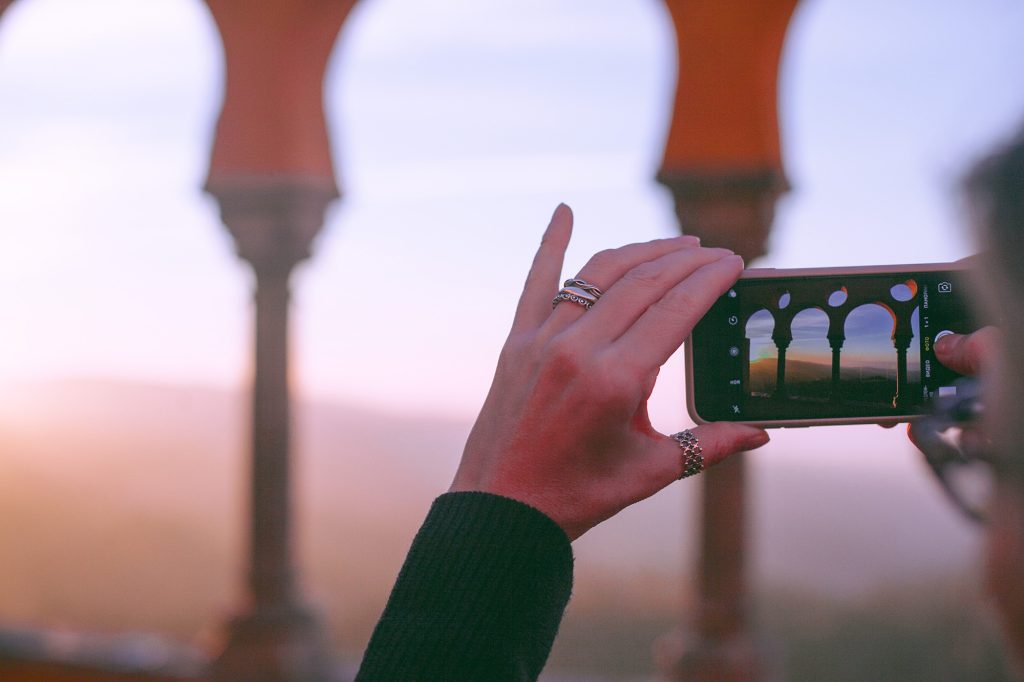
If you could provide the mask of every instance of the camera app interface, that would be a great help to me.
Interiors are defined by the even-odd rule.
[[[932,348],[935,340],[946,333],[971,331],[962,296],[962,275],[954,271],[938,272],[741,280],[721,298],[693,332],[697,384],[694,388],[699,413],[709,420],[775,420],[906,415],[922,411],[932,397],[954,393],[957,375],[936,362]]]

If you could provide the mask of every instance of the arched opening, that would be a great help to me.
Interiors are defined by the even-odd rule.
[[[16,2],[4,13],[0,31],[0,99],[4,104],[0,177],[16,179],[18,191],[8,191],[0,205],[0,281],[18,287],[18,296],[0,297],[0,314],[9,327],[19,329],[0,359],[0,375],[31,381],[77,376],[233,386],[243,383],[247,366],[236,350],[244,344],[248,291],[234,274],[237,266],[215,212],[201,192],[209,136],[219,103],[222,82],[219,39],[206,6],[200,1],[128,3],[100,0],[87,3]]]
[[[845,342],[843,352],[843,365],[841,375],[843,386],[844,401],[849,403],[890,405],[897,393],[898,360],[893,338],[896,328],[896,316],[892,309],[879,303],[860,305],[849,313],[844,324]]]
[[[747,387],[749,394],[754,397],[768,397],[774,392],[776,385],[776,367],[778,350],[772,338],[775,325],[775,319],[768,310],[762,308],[751,316],[746,323],[745,334],[748,350],[747,357],[749,362]]]
[[[829,319],[827,314],[819,308],[808,308],[795,315],[790,326],[792,338],[786,357],[786,391],[790,398],[801,400],[826,401],[830,394],[831,362],[831,351],[828,341]]]

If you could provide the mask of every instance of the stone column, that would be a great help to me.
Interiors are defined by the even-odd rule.
[[[845,335],[835,335],[829,334],[828,339],[832,353],[831,398],[832,402],[838,402],[840,398],[841,374],[841,352],[845,339]]]
[[[776,200],[788,187],[781,160],[777,118],[777,67],[788,22],[797,0],[665,0],[676,32],[679,70],[670,129],[657,179],[671,191],[681,232],[700,236],[705,245],[731,248],[749,262],[765,253]],[[745,464],[740,454],[703,474],[703,502],[696,614],[685,614],[678,631],[659,641],[658,664],[666,680],[749,680],[758,678],[765,664],[752,645],[747,619]]]
[[[896,407],[902,406],[908,398],[908,385],[907,353],[913,337],[911,333],[900,333],[894,335],[893,341],[897,354],[897,389],[893,401],[893,406]]]
[[[300,597],[293,550],[288,343],[289,277],[297,264],[310,256],[312,244],[323,223],[325,208],[339,196],[323,108],[322,81],[337,35],[355,0],[206,0],[223,41],[226,67],[225,95],[211,154],[206,190],[218,200],[223,220],[234,239],[240,257],[250,264],[254,277],[255,329],[252,405],[247,603],[229,625],[226,645],[212,668],[216,680],[313,681],[334,679],[322,624]]]
[[[338,195],[333,184],[281,179],[273,180],[252,178],[246,181],[211,182],[206,189],[220,202],[222,218],[236,242],[239,255],[251,265],[254,276],[254,359],[252,397],[248,599],[246,610],[231,621],[227,644],[213,667],[216,680],[314,681],[335,679],[321,622],[299,597],[296,585],[292,536],[290,425],[290,401],[288,375],[288,346],[289,278],[295,266],[309,256],[311,241],[321,226],[325,209]]]
[[[741,364],[741,382],[743,387],[746,387],[748,396],[750,393],[750,369],[751,359],[750,339],[744,335],[741,346],[743,362]]]
[[[685,614],[679,630],[662,638],[657,645],[657,661],[662,680],[703,680],[718,682],[759,680],[766,663],[755,646],[748,628],[746,482],[746,465],[742,452],[702,474],[703,491],[700,527],[700,554],[697,571],[697,612]],[[778,178],[773,182],[739,183],[723,182],[720,176],[711,177],[702,188],[692,175],[677,183],[666,173],[658,179],[672,190],[683,232],[700,235],[705,245],[730,247],[749,260],[762,254],[773,214],[771,208],[784,183]],[[784,365],[787,342],[779,351],[780,366]],[[749,364],[749,346],[745,343],[746,353]]]
[[[785,381],[786,353],[792,339],[791,335],[787,332],[781,332],[777,329],[772,338],[777,348],[777,379],[776,384],[775,397],[783,398],[788,394]]]

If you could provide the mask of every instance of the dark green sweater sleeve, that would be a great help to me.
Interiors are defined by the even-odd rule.
[[[547,658],[572,589],[572,553],[568,537],[548,516],[518,501],[485,493],[448,493],[436,499],[411,548],[365,654],[357,680],[536,680]]]

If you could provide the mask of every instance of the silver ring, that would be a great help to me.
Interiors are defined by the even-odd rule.
[[[582,306],[588,310],[590,309],[597,299],[594,297],[581,291],[578,293],[570,289],[563,289],[552,299],[552,306],[553,308],[563,301],[570,301]]]
[[[576,287],[580,288],[591,294],[596,298],[600,298],[604,292],[596,286],[584,280],[577,278],[572,278],[566,280],[563,284],[563,288]]]
[[[565,280],[562,288],[551,302],[553,308],[563,301],[570,301],[582,306],[588,311],[592,306],[603,294],[601,289],[581,279],[575,278]]]
[[[683,470],[678,479],[681,479],[701,473],[704,468],[704,459],[702,455],[702,448],[697,437],[688,428],[671,436],[683,450],[682,463]]]

